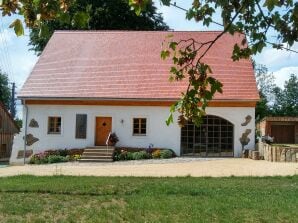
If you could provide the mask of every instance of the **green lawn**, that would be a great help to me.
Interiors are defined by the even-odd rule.
[[[291,177],[275,177],[257,178],[247,177],[240,178],[236,177],[226,178],[194,178],[190,177],[176,178],[145,178],[123,177],[75,177],[65,176],[43,177],[23,176],[4,178],[0,178],[0,222],[136,222],[298,222],[298,175]]]

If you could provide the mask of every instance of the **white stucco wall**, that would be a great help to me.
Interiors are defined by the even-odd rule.
[[[112,131],[118,135],[119,139],[117,146],[140,147],[148,147],[151,142],[156,147],[173,149],[180,156],[180,129],[176,122],[168,126],[164,123],[169,114],[169,107],[129,106],[99,106],[55,105],[28,105],[28,124],[33,117],[39,124],[39,128],[27,127],[27,134],[31,133],[40,140],[26,149],[32,149],[34,153],[50,149],[79,148],[84,148],[88,146],[94,146],[95,136],[95,118],[100,116],[107,117],[112,117]],[[207,114],[219,116],[226,119],[234,124],[234,154],[236,157],[241,155],[241,145],[239,139],[246,129],[253,129],[249,137],[251,141],[245,148],[251,149],[254,148],[254,136],[255,132],[254,119],[255,108],[239,107],[228,108],[220,107],[211,107],[207,109]],[[76,114],[87,114],[87,139],[75,139],[75,130]],[[62,131],[61,135],[47,135],[48,116],[62,116]],[[132,131],[132,124],[133,118],[142,117],[147,118],[147,132],[146,136],[133,136]],[[13,147],[11,163],[21,163],[23,159],[16,159],[17,150],[19,150],[20,145]],[[251,115],[253,118],[247,126],[241,126],[247,115]],[[18,135],[16,140],[19,141],[24,136]],[[173,119],[177,121],[177,114]],[[24,121],[25,119],[25,111],[24,113]]]

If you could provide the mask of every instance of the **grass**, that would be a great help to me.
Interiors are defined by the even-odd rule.
[[[146,178],[124,177],[81,177],[61,176],[45,177],[23,176],[0,178],[0,222],[136,222],[297,222],[298,216],[298,175],[289,177],[272,177],[258,178],[254,177],[206,178],[181,177],[177,178]]]

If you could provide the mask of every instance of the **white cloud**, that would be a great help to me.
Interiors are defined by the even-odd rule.
[[[284,67],[274,72],[273,71],[274,78],[275,76],[275,81],[276,85],[282,88],[284,87],[284,82],[288,80],[291,74],[295,74],[298,78],[298,66],[295,66],[291,67]]]
[[[7,45],[11,44],[12,40],[14,36],[14,34],[7,29],[5,29],[1,32],[0,33],[0,45],[1,49],[6,43]]]
[[[264,49],[262,53],[256,56],[255,57],[256,62],[260,64],[264,64],[269,70],[274,71],[281,69],[282,67],[297,66],[298,57],[298,53],[288,51],[284,50],[279,50],[272,48],[268,48],[270,47]],[[296,42],[290,49],[298,51],[298,43]]]
[[[20,90],[21,87],[30,73],[33,67],[37,60],[37,58],[31,50],[30,52],[28,44],[29,40],[28,29],[25,29],[25,35],[23,36],[17,37],[13,29],[8,28],[9,24],[17,18],[23,19],[19,16],[12,16],[10,17],[3,17],[0,23],[0,28],[3,24],[3,31],[0,36],[0,67],[3,71],[7,73],[10,81],[15,82],[18,90]],[[7,45],[5,44],[4,39],[5,38]]]

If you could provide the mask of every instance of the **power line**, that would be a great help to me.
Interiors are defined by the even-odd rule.
[[[1,21],[0,28],[0,33],[2,37],[2,42],[3,42],[2,46],[3,46],[4,57],[6,62],[6,66],[7,66],[6,70],[12,80],[15,81],[14,78],[13,66],[12,66],[10,54],[9,52],[7,40],[5,35],[4,30],[5,30],[3,24],[3,18],[1,15],[0,23]]]

